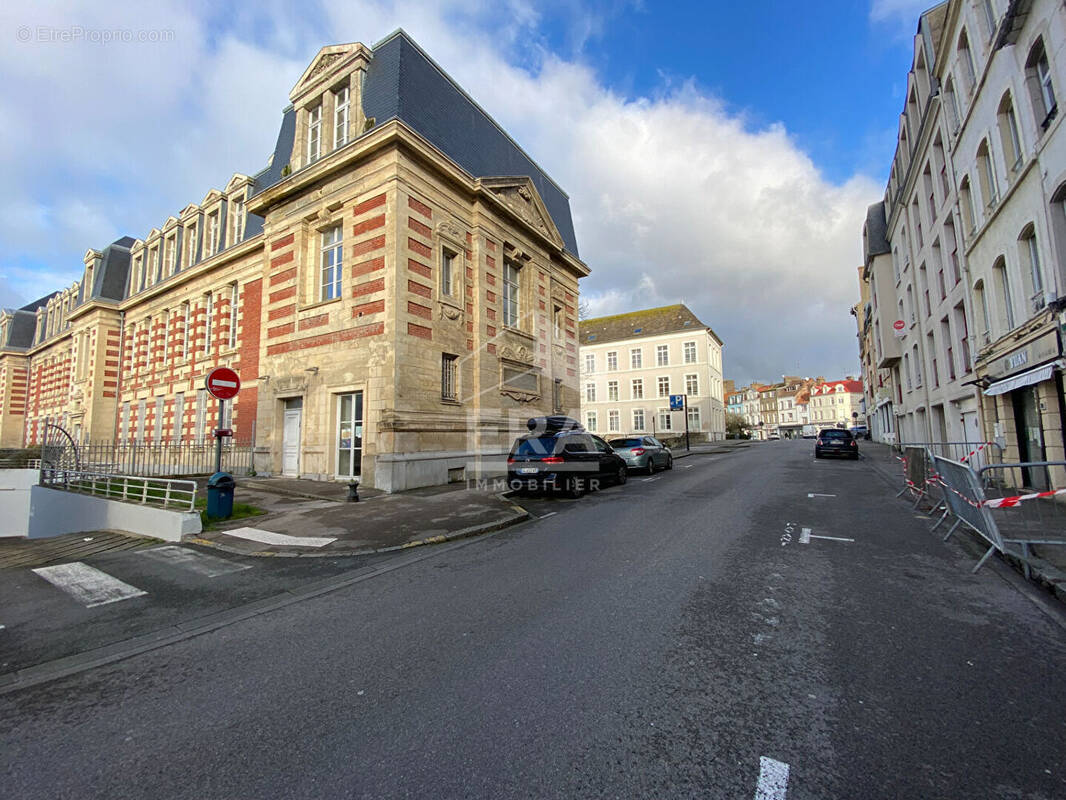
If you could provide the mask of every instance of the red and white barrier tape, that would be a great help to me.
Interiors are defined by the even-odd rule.
[[[991,508],[1009,508],[1017,506],[1021,502],[1033,499],[1052,497],[1057,495],[1066,493],[1066,488],[1057,490],[1033,493],[1017,496],[986,500],[983,504]]]
[[[991,442],[986,442],[981,444],[975,449],[962,458],[960,459],[960,463],[965,463],[971,457],[985,448],[991,444]]]

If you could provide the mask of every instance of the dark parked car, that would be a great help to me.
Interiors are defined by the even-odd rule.
[[[640,436],[627,438],[613,439],[609,441],[610,446],[626,461],[627,467],[631,470],[644,470],[650,475],[657,469],[672,469],[673,463],[672,453],[667,447],[654,437],[650,436]]]
[[[832,456],[858,459],[858,446],[855,438],[850,431],[843,429],[824,429],[819,432],[815,447],[815,457]]]
[[[518,491],[561,491],[575,498],[587,491],[598,489],[606,483],[624,484],[628,476],[626,462],[603,439],[587,432],[576,421],[563,417],[540,417],[529,420],[530,433],[520,437],[514,442],[508,458],[507,485]]]

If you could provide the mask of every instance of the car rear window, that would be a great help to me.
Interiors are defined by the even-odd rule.
[[[849,431],[841,430],[824,430],[818,435],[823,439],[851,439],[852,435]]]
[[[609,443],[612,447],[621,448],[637,447],[642,446],[642,442],[640,439],[633,438],[629,439],[618,439],[610,440]]]
[[[536,437],[524,438],[517,441],[513,449],[512,455],[525,456],[536,456],[551,455],[555,449],[555,445],[557,440],[555,436]]]

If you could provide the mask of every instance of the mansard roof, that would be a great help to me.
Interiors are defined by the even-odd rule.
[[[529,176],[568,252],[579,256],[568,196],[472,98],[401,29],[374,45],[364,84],[363,111],[379,125],[393,119],[402,120],[475,178],[506,176]],[[296,124],[295,110],[290,105],[283,113],[282,122],[274,152],[267,167],[256,176],[256,194],[281,181],[282,171],[291,160]]]

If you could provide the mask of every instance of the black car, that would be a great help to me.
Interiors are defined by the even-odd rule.
[[[530,433],[519,437],[514,443],[509,454],[507,476],[509,488],[522,492],[545,491],[561,491],[575,498],[587,491],[598,489],[607,483],[625,484],[628,476],[626,462],[601,438],[587,432],[574,420],[564,417],[541,417],[529,420]]]
[[[856,439],[849,430],[841,429],[824,429],[819,432],[815,447],[815,457],[820,458],[827,456],[832,456],[858,459],[858,447]]]

